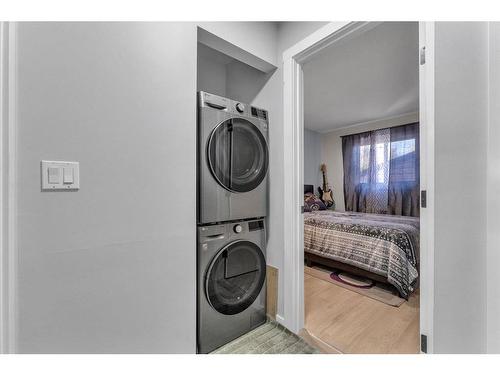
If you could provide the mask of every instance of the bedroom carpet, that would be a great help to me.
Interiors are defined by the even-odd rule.
[[[225,345],[210,354],[320,354],[319,350],[311,346],[301,338],[274,321],[268,320],[266,323]]]
[[[335,280],[330,277],[331,271],[318,266],[310,267],[305,266],[304,271],[305,273],[315,277],[347,289],[389,305],[397,307],[403,304],[406,301],[398,295],[395,289],[390,289],[389,287],[378,284],[376,284],[370,288],[358,288]]]

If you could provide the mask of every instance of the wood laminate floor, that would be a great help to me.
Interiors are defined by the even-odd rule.
[[[360,354],[365,353],[377,353],[381,354],[390,353],[419,353],[419,292],[413,293],[408,302],[403,303],[400,307],[390,306],[307,274],[304,274],[305,318],[305,327],[310,334],[318,339],[344,353]]]

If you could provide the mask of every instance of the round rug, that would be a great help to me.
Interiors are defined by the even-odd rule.
[[[353,287],[362,288],[369,288],[373,287],[375,283],[373,280],[350,274],[341,272],[333,272],[329,275],[333,280],[349,285]]]

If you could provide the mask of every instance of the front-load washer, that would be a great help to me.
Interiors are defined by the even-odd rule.
[[[265,243],[266,245],[264,219],[202,226],[198,227],[197,276],[197,347],[199,353],[208,353],[244,334],[266,321],[266,291],[265,284],[266,274]]]
[[[267,111],[233,100],[204,92],[199,92],[198,99],[198,223],[202,224],[261,217],[266,216],[268,191],[267,176],[269,160],[268,141],[268,115]]]

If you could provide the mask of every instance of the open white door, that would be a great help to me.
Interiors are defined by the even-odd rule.
[[[420,182],[421,186],[420,239],[420,318],[421,352],[433,353],[433,302],[434,296],[433,292],[434,280],[434,22],[419,22],[419,96],[420,140]]]

